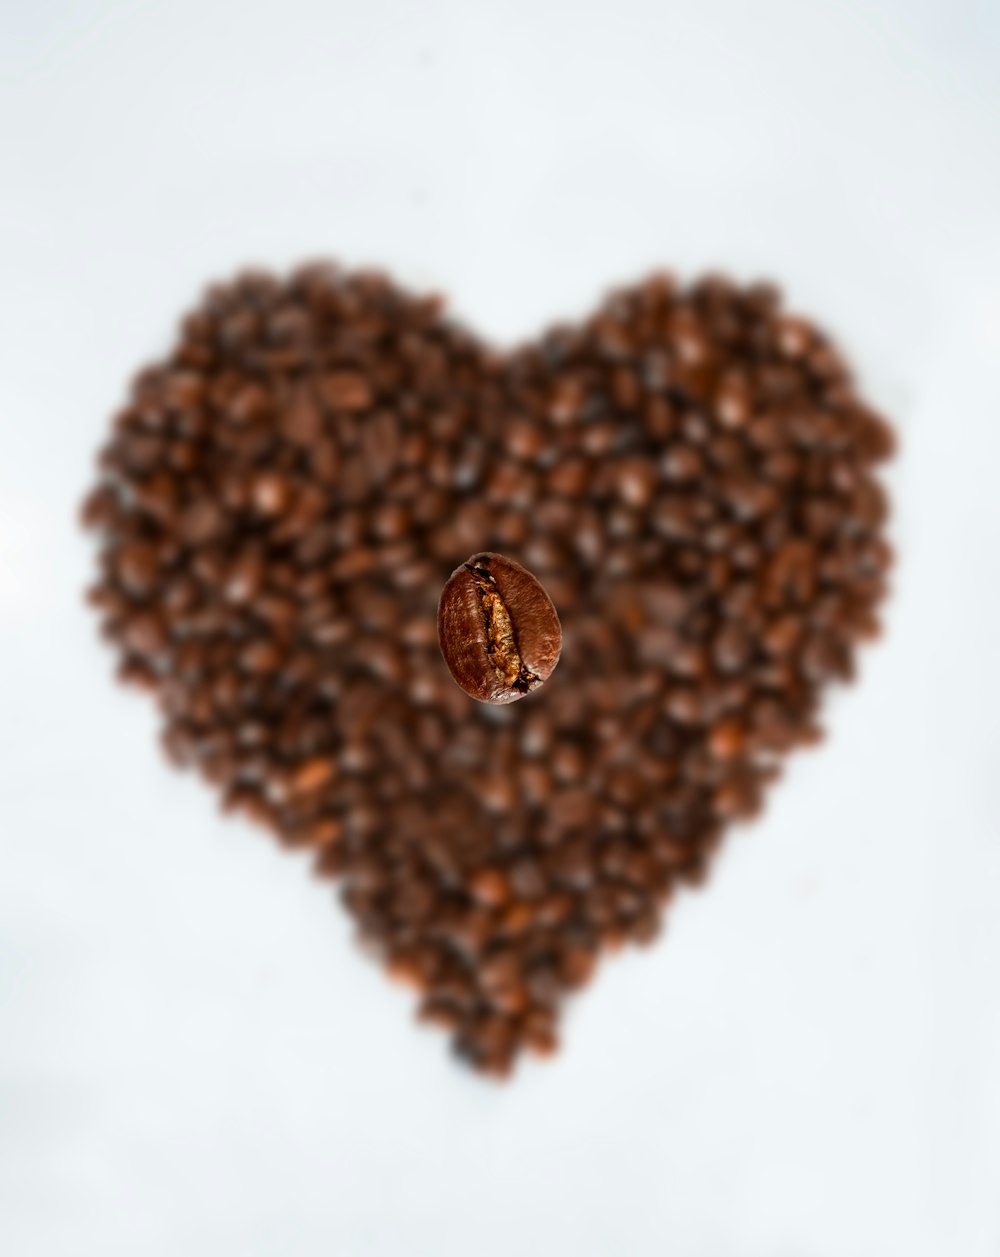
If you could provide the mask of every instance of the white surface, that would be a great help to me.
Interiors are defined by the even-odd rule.
[[[598,1257],[923,1257],[1000,1255],[1000,891],[998,465],[1000,457],[1000,10],[989,1],[633,3],[443,2],[6,0],[0,47],[0,1252],[175,1257]],[[505,340],[584,309],[606,286],[660,264],[779,278],[794,305],[825,321],[856,361],[871,398],[899,421],[904,451],[891,476],[901,556],[886,642],[863,658],[863,683],[831,704],[829,744],[794,763],[762,823],[733,835],[707,891],[681,900],[662,946],[611,962],[569,1015],[565,1053],[498,1089],[454,1069],[437,1034],[411,1027],[409,1001],[354,952],[330,892],[248,827],[218,818],[208,793],[162,764],[147,703],[117,690],[78,595],[91,565],[73,518],[97,442],[133,368],[165,348],[175,318],[207,280],[251,259],[278,266],[320,253],[387,265],[412,284],[443,288],[476,326]]]

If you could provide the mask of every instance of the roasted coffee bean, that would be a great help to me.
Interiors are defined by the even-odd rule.
[[[283,280],[257,273],[211,289],[164,362],[141,374],[114,424],[83,519],[101,536],[100,577],[91,595],[126,681],[156,694],[169,756],[215,785],[227,806],[271,829],[284,845],[313,851],[319,875],[337,878],[364,945],[421,995],[422,1017],[448,1029],[463,1060],[502,1076],[523,1049],[552,1052],[563,998],[587,981],[604,949],[655,937],[674,891],[703,880],[727,823],[756,814],[782,754],[817,741],[822,688],[853,673],[856,645],[876,634],[891,556],[883,536],[887,503],[874,471],[892,449],[891,430],[858,398],[841,357],[815,326],[784,311],[776,289],[709,279],[685,288],[664,275],[617,293],[592,318],[503,357],[446,318],[440,299],[409,295],[382,277],[313,265]]]
[[[539,581],[521,565],[496,553],[477,553],[455,569],[443,589],[438,610],[438,638],[444,660],[457,684],[476,701],[497,704],[512,703],[538,688],[550,676],[558,661],[561,648],[561,630],[556,610]]]

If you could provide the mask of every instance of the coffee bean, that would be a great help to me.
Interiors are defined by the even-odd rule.
[[[496,868],[484,868],[472,876],[469,884],[471,893],[475,899],[484,904],[495,907],[505,903],[509,894],[507,875],[501,870]]]
[[[472,697],[483,703],[503,704],[514,702],[539,687],[551,674],[559,658],[562,639],[557,612],[541,584],[523,566],[497,553],[477,553],[453,571],[441,594],[438,612],[438,634],[442,655],[457,684]]]
[[[446,318],[440,298],[410,295],[384,279],[319,263],[282,280],[258,272],[215,287],[185,320],[165,361],[141,373],[115,419],[83,521],[101,536],[100,576],[90,596],[126,682],[156,695],[168,756],[215,786],[227,807],[269,829],[288,847],[312,850],[319,875],[339,879],[360,938],[394,975],[421,990],[421,1016],[448,1029],[463,1060],[502,1076],[522,1049],[551,1053],[563,999],[588,981],[603,950],[654,938],[675,890],[704,879],[726,825],[756,813],[785,753],[816,742],[822,689],[852,674],[857,644],[874,636],[892,557],[883,535],[888,504],[875,469],[893,450],[892,430],[857,397],[836,347],[764,285],[743,288],[717,276],[686,287],[664,275],[613,295],[594,316],[504,357]]]

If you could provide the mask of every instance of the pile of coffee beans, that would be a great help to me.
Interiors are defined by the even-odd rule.
[[[675,888],[699,881],[727,823],[755,814],[785,752],[817,741],[820,694],[828,682],[852,677],[856,644],[875,635],[891,554],[883,535],[887,501],[873,470],[891,451],[891,430],[859,399],[840,354],[812,324],[783,312],[776,290],[710,278],[684,288],[665,275],[612,295],[592,317],[502,355],[444,316],[440,299],[409,294],[379,275],[315,264],[284,279],[253,272],[209,290],[166,359],[140,373],[115,424],[83,517],[100,535],[100,579],[90,595],[120,656],[120,676],[152,692],[163,714],[165,747],[178,764],[195,766],[232,807],[265,824],[286,845],[312,849],[319,873],[336,878],[363,940],[393,974],[419,989],[422,1016],[449,1029],[459,1054],[480,1069],[504,1074],[522,1049],[553,1050],[561,1001],[590,978],[601,949],[653,939]],[[502,556],[536,576],[559,612],[563,650],[550,677],[514,702],[475,702],[453,679],[438,643],[438,602],[451,574],[477,556]]]

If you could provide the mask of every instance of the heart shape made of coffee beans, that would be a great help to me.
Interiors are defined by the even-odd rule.
[[[422,1016],[451,1030],[458,1054],[480,1069],[505,1074],[522,1048],[552,1050],[563,996],[588,981],[601,948],[652,940],[677,885],[699,881],[727,823],[754,814],[786,751],[817,740],[820,693],[829,681],[852,676],[855,644],[874,635],[891,555],[883,534],[887,503],[873,469],[892,449],[891,429],[860,400],[839,354],[810,322],[783,313],[777,291],[711,277],[684,288],[665,275],[616,293],[591,317],[507,354],[492,350],[444,315],[441,299],[411,295],[379,275],[313,264],[284,279],[253,272],[207,291],[166,360],[141,372],[103,453],[83,518],[101,534],[100,579],[90,596],[121,655],[120,676],[154,692],[164,718],[166,748],[289,846],[311,848],[320,874],[338,878],[361,937],[393,973],[419,988]],[[542,581],[563,622],[562,660],[543,688],[508,707],[474,703],[448,675],[435,636],[438,599],[450,572],[477,550],[510,556]]]

